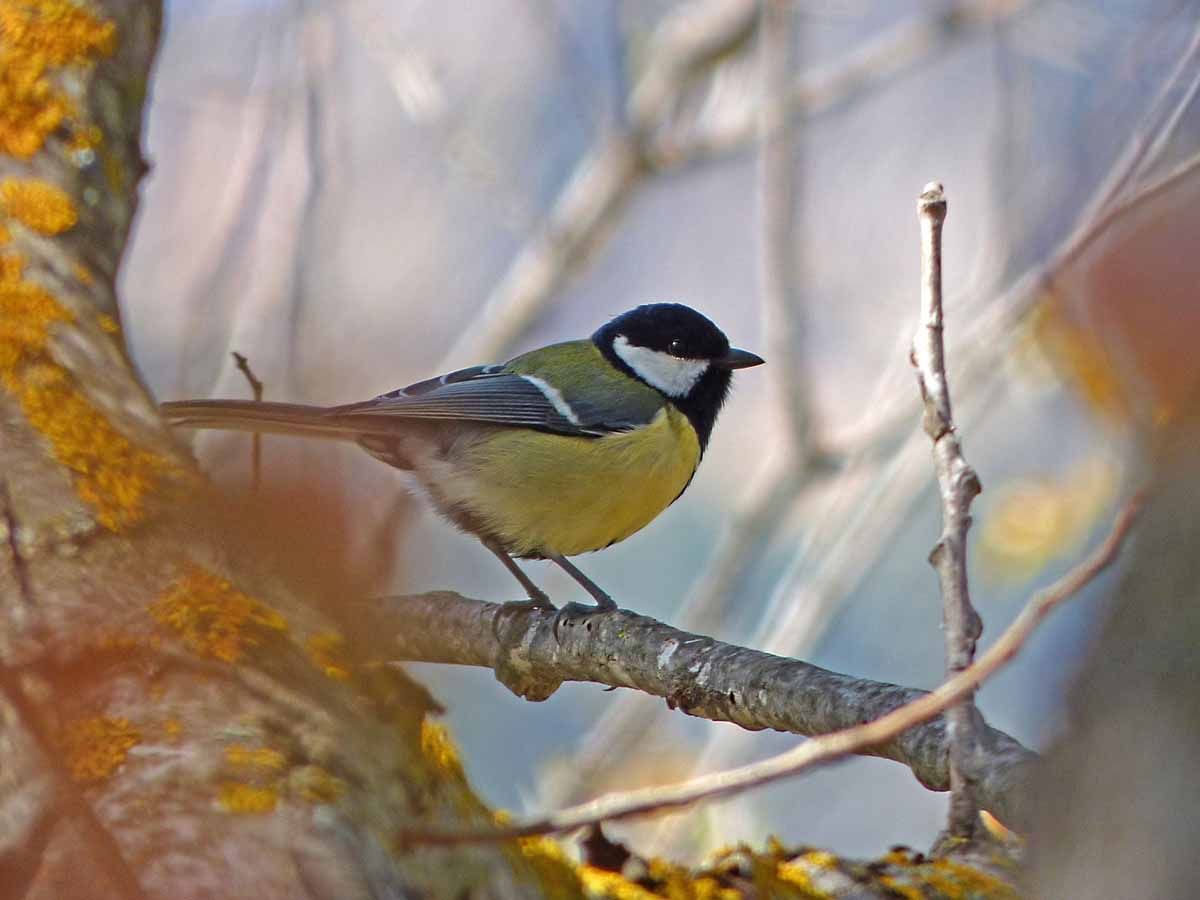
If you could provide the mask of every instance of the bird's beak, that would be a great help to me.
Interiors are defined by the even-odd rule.
[[[720,368],[729,369],[737,369],[757,366],[762,364],[766,361],[754,353],[732,347],[724,356],[711,360],[712,364]]]

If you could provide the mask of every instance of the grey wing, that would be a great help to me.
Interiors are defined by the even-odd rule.
[[[420,382],[362,403],[329,409],[327,415],[411,418],[415,419],[472,421],[522,427],[563,434],[594,437],[619,431],[626,431],[646,422],[619,416],[607,416],[589,404],[571,404],[555,389],[542,379],[533,376],[502,372],[503,366],[480,366]]]

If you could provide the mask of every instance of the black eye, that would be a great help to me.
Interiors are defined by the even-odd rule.
[[[668,346],[668,353],[673,356],[678,357],[682,357],[684,353],[683,341],[679,339],[673,339]]]

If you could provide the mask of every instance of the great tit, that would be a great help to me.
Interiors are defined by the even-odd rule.
[[[614,609],[612,598],[567,559],[571,556],[608,547],[643,528],[680,496],[692,480],[730,386],[732,370],[763,364],[759,355],[730,347],[727,337],[708,318],[681,304],[658,303],[639,306],[602,326],[588,339],[557,343],[522,354],[502,364],[476,366],[412,384],[364,402],[327,408],[274,402],[203,400],[164,403],[161,410],[173,426],[307,435],[354,441],[382,462],[411,473],[434,507],[457,527],[476,536],[518,580],[530,599],[516,606],[554,608],[547,597],[518,566],[514,559],[551,559],[595,598],[595,608],[570,604],[562,612],[576,614]]]

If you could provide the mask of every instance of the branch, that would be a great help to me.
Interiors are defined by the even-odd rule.
[[[942,788],[947,781],[945,735],[937,716],[963,699],[1015,657],[1043,619],[1060,604],[1077,593],[1115,560],[1144,502],[1137,495],[1121,510],[1108,537],[1080,564],[1048,588],[1034,595],[1012,624],[980,659],[929,694],[837,675],[800,662],[782,659],[676,631],[652,620],[622,611],[594,618],[587,637],[568,633],[561,648],[553,648],[552,613],[533,613],[516,641],[505,640],[506,665],[534,675],[544,660],[557,678],[577,680],[576,670],[589,670],[603,676],[585,679],[623,686],[661,684],[680,668],[674,658],[684,652],[695,670],[687,673],[706,702],[719,707],[718,685],[725,686],[728,663],[746,660],[745,675],[755,678],[731,688],[734,698],[724,709],[743,717],[749,708],[768,702],[769,693],[781,707],[811,707],[807,723],[850,718],[868,706],[883,707],[904,694],[912,699],[878,718],[828,733],[767,760],[673,785],[612,794],[522,824],[485,831],[445,833],[413,832],[402,835],[401,845],[487,842],[541,834],[564,833],[593,824],[661,812],[738,793],[857,753],[893,757],[899,747],[921,747],[919,758],[940,761],[935,770]],[[403,654],[416,660],[485,665],[502,654],[491,632],[491,620],[499,606],[443,593],[400,598],[395,611]],[[1020,795],[1033,754],[1006,735],[984,726],[980,734],[979,795],[983,806],[1018,828],[1028,821],[1027,799]],[[827,695],[803,694],[824,681]],[[847,698],[859,704],[854,711],[839,706]],[[544,670],[540,675],[543,685],[554,679]]]
[[[528,612],[495,636],[492,625],[501,606],[443,591],[388,599],[386,611],[398,636],[397,659],[494,668],[498,680],[524,699],[545,700],[565,681],[584,681],[631,688],[666,699],[668,706],[704,719],[732,722],[750,731],[769,729],[809,736],[824,735],[879,718],[925,695],[922,691],[839,674],[808,664],[683,631],[624,609],[560,628],[561,643],[554,635],[555,611]],[[1006,821],[1025,822],[1018,790],[1034,755],[1007,734],[985,727],[981,787],[987,808]],[[950,786],[944,725],[936,722],[871,746],[867,753],[903,763],[930,790],[946,790]]]
[[[921,229],[921,322],[914,337],[912,357],[924,406],[923,427],[933,443],[934,464],[941,495],[943,531],[929,558],[938,575],[942,595],[947,674],[951,677],[966,669],[973,661],[976,644],[982,630],[982,623],[970,600],[967,570],[967,533],[971,523],[969,507],[982,488],[974,470],[965,461],[955,428],[945,365],[941,261],[942,249],[941,234],[947,208],[943,187],[935,182],[926,186],[917,203]],[[971,838],[979,817],[973,767],[977,737],[973,695],[969,692],[947,715],[951,776],[950,835]]]

